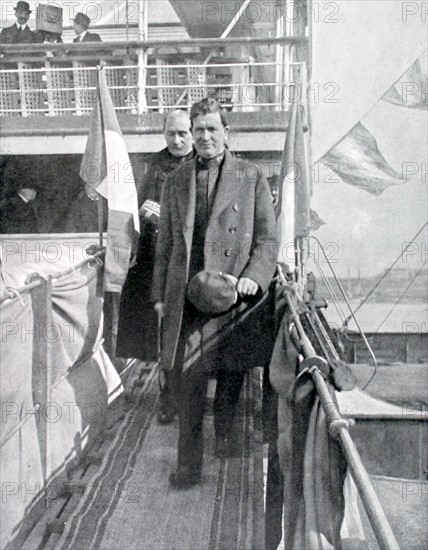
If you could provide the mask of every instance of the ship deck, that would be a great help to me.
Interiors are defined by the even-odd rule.
[[[92,446],[81,466],[69,475],[69,494],[57,496],[50,501],[47,514],[39,520],[20,547],[51,549],[69,548],[138,549],[203,549],[238,548],[247,550],[264,547],[263,479],[263,447],[258,413],[260,398],[260,387],[256,376],[247,376],[235,425],[237,436],[232,458],[220,460],[214,457],[212,407],[214,380],[209,386],[209,397],[204,426],[205,459],[201,484],[184,490],[171,489],[167,478],[176,465],[176,447],[178,432],[178,420],[166,427],[157,424],[158,390],[157,374],[153,369],[133,381],[122,399],[124,413],[98,441],[98,445]]]

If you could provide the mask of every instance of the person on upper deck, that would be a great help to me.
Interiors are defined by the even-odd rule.
[[[181,110],[173,110],[165,116],[163,132],[167,147],[149,156],[144,176],[137,182],[138,204],[140,208],[140,225],[141,229],[135,265],[130,269],[121,294],[116,352],[116,356],[125,358],[134,357],[149,362],[158,360],[157,316],[150,302],[151,287],[157,234],[159,205],[164,183],[169,174],[193,158],[195,154],[191,132],[189,114]],[[162,424],[169,424],[177,413],[176,392],[178,372],[174,371],[167,374],[160,398],[160,407],[158,413],[158,421]]]
[[[14,9],[15,13],[16,21],[12,26],[3,29],[0,34],[0,43],[5,44],[23,44],[34,43],[38,41],[35,33],[29,28],[27,23],[31,13],[30,6],[26,1],[19,1]]]
[[[89,32],[89,28],[91,21],[89,17],[85,14],[78,12],[73,20],[74,25],[74,30],[77,36],[73,41],[74,43],[87,42],[102,42],[101,38],[98,34]]]
[[[5,191],[6,195],[0,199],[0,234],[25,234],[38,233],[38,210],[36,204],[36,198],[39,192],[30,184],[20,183],[14,191]]]

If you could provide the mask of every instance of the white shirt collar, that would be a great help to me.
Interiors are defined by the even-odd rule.
[[[78,35],[79,42],[83,40],[84,36],[88,33],[88,30],[83,31],[81,34]]]
[[[17,22],[16,21],[16,26],[19,30],[20,27],[23,31],[24,30],[29,26],[26,23],[22,25],[21,25]]]

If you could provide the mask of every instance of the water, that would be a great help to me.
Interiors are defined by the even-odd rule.
[[[357,319],[364,332],[386,332],[409,333],[424,333],[428,332],[428,307],[426,303],[401,303],[396,306],[394,310],[390,313],[395,304],[391,303],[376,303],[368,302],[361,307],[356,314]],[[341,327],[344,318],[340,316],[334,304],[331,301],[326,311],[326,316],[330,324],[335,327]],[[345,316],[349,316],[349,309],[345,303],[340,303]],[[348,325],[350,330],[354,331],[357,330],[355,322],[351,320]],[[351,301],[351,307],[355,310],[361,301]]]

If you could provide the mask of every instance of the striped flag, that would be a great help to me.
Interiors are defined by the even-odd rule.
[[[407,107],[413,109],[428,110],[428,73],[427,69],[428,63],[427,50],[424,55],[413,63],[409,69],[405,73],[388,91],[382,98],[383,100],[396,105]]]
[[[124,139],[120,129],[112,101],[108,89],[104,71],[101,67],[98,71],[99,78],[98,99],[93,111],[89,134],[80,170],[80,177],[93,189],[107,200],[108,208],[107,239],[104,278],[104,290],[110,292],[120,292],[124,283],[128,271],[132,245],[135,236],[135,232],[139,232],[139,222],[137,196],[133,173]]]
[[[403,176],[391,167],[380,152],[376,140],[360,121],[352,129],[346,136],[325,155],[321,158],[321,162],[327,167],[331,169],[345,182],[361,188],[375,195],[379,195],[389,186],[403,183]]]

